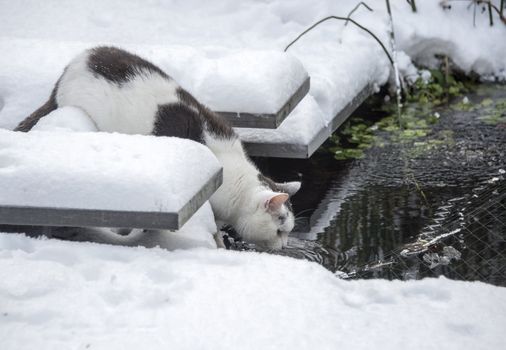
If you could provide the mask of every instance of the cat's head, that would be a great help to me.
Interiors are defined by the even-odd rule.
[[[268,249],[280,249],[287,245],[288,236],[294,227],[295,221],[290,199],[300,188],[301,182],[296,182],[276,183],[263,175],[259,175],[260,184],[251,198],[252,204],[249,208],[249,213],[240,217],[236,227],[239,233],[244,240]]]

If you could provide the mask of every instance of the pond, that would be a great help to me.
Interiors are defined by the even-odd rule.
[[[481,85],[473,92],[433,111],[438,120],[419,137],[408,141],[388,142],[366,149],[364,159],[337,161],[330,152],[322,150],[308,160],[280,159],[259,159],[260,168],[275,179],[302,179],[303,188],[293,199],[294,210],[297,214],[297,225],[291,236],[288,248],[278,253],[319,262],[342,278],[416,279],[443,275],[449,278],[484,281],[506,287],[506,87],[502,85]],[[375,114],[367,104],[354,113]],[[254,249],[246,244],[236,242],[231,245],[236,249]],[[422,106],[408,105],[417,112]]]

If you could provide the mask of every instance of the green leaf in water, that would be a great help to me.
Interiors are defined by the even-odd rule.
[[[493,100],[489,98],[486,98],[480,102],[481,106],[486,107],[487,107],[493,104]]]

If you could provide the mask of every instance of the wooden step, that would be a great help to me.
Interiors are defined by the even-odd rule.
[[[177,138],[101,133],[39,132],[23,133],[0,130],[0,224],[15,225],[138,228],[178,230],[204,204],[222,183],[222,167],[208,148],[195,142]],[[180,156],[183,148],[185,156]]]
[[[333,132],[345,122],[348,118],[363,102],[368,97],[373,93],[373,86],[370,84],[363,88],[359,93],[334,116],[328,125],[323,126],[312,135],[309,142],[303,142],[285,141],[282,136],[277,135],[278,130],[269,130],[268,132],[273,134],[274,138],[270,136],[260,141],[251,141],[241,135],[240,128],[238,131],[242,139],[248,154],[252,156],[265,157],[294,158],[308,158],[330,137]],[[283,123],[283,128],[286,130],[296,127],[289,116]],[[311,118],[311,115],[307,115],[306,118]]]
[[[246,128],[261,128],[274,129],[278,127],[299,103],[308,92],[310,88],[310,78],[308,77],[283,105],[279,109],[277,113],[253,113],[231,112],[215,112],[227,119],[233,127]]]

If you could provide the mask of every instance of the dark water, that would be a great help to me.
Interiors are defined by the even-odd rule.
[[[506,172],[506,111],[498,118],[495,103],[506,100],[506,86],[483,86],[468,96],[470,104],[464,106],[456,104],[436,109],[441,116],[425,139],[402,143],[395,142],[368,150],[364,159],[353,161],[336,161],[328,153],[320,152],[308,160],[273,159],[260,161],[260,167],[274,178],[288,180],[300,178],[303,182],[303,189],[293,198],[294,210],[298,213],[297,226],[288,245],[280,254],[316,261],[345,278],[368,278],[411,279],[443,275],[455,279],[484,281],[506,287]],[[435,148],[420,147],[420,142],[437,137],[442,141]],[[368,113],[363,108],[357,113]],[[488,117],[493,111],[496,117]]]

